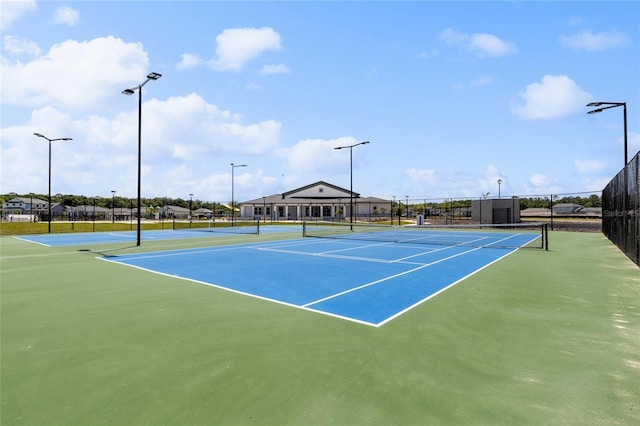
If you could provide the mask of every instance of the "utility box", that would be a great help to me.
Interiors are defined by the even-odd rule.
[[[520,207],[519,198],[515,196],[511,198],[491,199],[472,200],[472,221],[476,223],[487,224],[495,224],[516,223],[520,223]]]

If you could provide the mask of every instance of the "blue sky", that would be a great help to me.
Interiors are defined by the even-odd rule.
[[[283,192],[321,180],[349,189],[350,152],[333,148],[367,140],[372,143],[353,148],[353,187],[363,196],[424,198],[497,196],[499,178],[502,196],[599,191],[624,166],[622,107],[587,116],[587,103],[595,101],[627,102],[629,159],[640,150],[640,1],[497,2],[376,2],[52,1],[1,1],[1,193],[47,193],[48,150],[46,141],[32,135],[36,131],[50,138],[69,137],[74,141],[52,143],[52,193],[110,197],[112,189],[125,198],[137,196],[137,96],[123,96],[121,90],[139,85],[152,70],[163,75],[143,88],[142,196],[225,201],[231,200],[231,163],[248,165],[234,170],[235,198],[240,201]]]

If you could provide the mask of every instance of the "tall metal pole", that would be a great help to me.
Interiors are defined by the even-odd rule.
[[[353,150],[351,146],[350,150],[350,220],[351,226],[353,223],[353,167],[352,154]]]
[[[138,157],[137,184],[137,230],[136,245],[140,247],[141,241],[141,219],[140,215],[141,207],[141,161],[142,139],[142,85],[140,85],[138,91],[139,95],[138,104]]]
[[[625,167],[628,163],[628,150],[627,129],[627,110],[626,103],[623,103],[623,109],[624,131],[624,155]]]
[[[116,191],[114,190],[112,190],[112,223],[115,223],[115,195]]]
[[[409,196],[407,196],[409,195],[405,196],[406,200],[406,212],[405,216],[406,216],[408,220],[409,218],[409,203],[408,205]]]
[[[137,90],[139,94],[138,107],[138,162],[137,185],[137,241],[136,245],[140,247],[141,241],[141,164],[142,128],[142,87],[150,81],[159,79],[162,75],[158,73],[152,72],[147,75],[146,80],[136,87],[123,90],[122,93],[126,95],[132,95]]]
[[[235,216],[234,197],[234,171],[235,167],[233,163],[231,163],[232,171],[232,184],[231,186],[232,190],[231,205],[232,217],[231,221],[232,225],[232,227],[235,221]]]
[[[232,215],[232,219],[231,221],[233,226],[235,222],[235,215],[234,194],[234,169],[237,167],[247,167],[247,165],[246,164],[236,165],[234,163],[230,163],[232,170],[232,183],[231,187],[232,189],[231,205]]]
[[[35,136],[43,138],[48,141],[48,203],[48,233],[51,233],[51,229],[52,211],[51,206],[52,202],[51,197],[51,163],[52,153],[51,142],[56,141],[70,141],[74,139],[70,138],[58,138],[50,139],[42,134],[38,133],[34,133]]]
[[[351,230],[353,225],[353,164],[352,157],[353,147],[370,143],[369,141],[363,141],[353,145],[336,147],[333,149],[339,150],[347,148],[350,150],[350,218]]]
[[[393,216],[395,205],[395,196],[394,194],[393,199],[391,206],[391,225],[393,225]]]
[[[48,140],[48,233],[51,233],[52,210],[51,203],[52,205],[51,190],[51,186],[52,164],[52,149],[51,140]]]

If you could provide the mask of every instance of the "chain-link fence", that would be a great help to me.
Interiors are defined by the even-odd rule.
[[[602,226],[602,206],[601,191],[568,193],[507,196],[493,198],[486,196],[471,198],[408,198],[394,205],[394,211],[399,213],[403,219],[412,220],[418,215],[423,215],[426,223],[435,224],[491,223],[536,222],[548,223],[550,230],[563,231],[601,232]]]

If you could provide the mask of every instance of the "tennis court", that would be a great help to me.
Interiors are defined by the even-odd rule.
[[[154,241],[180,239],[221,237],[240,236],[262,233],[291,232],[299,229],[299,226],[289,226],[281,225],[260,227],[257,223],[251,226],[233,226],[216,227],[202,226],[189,228],[187,223],[184,228],[174,229],[141,231],[141,241]],[[17,238],[49,247],[99,244],[106,244],[128,242],[135,243],[137,239],[137,231],[100,232],[25,235]]]
[[[291,241],[291,234],[261,234],[242,237],[145,241],[140,248],[128,243],[50,247],[11,237],[0,237],[2,270],[2,424],[66,425],[77,424],[159,425],[164,424],[292,425],[437,424],[638,424],[639,300],[637,267],[601,234],[553,232],[550,251],[519,249],[378,328],[321,314],[302,305],[322,297],[316,287],[341,291],[333,282],[348,276],[356,285],[376,281],[370,269],[386,265],[417,279],[403,284],[415,298],[414,286],[425,285],[423,275],[441,265],[458,268],[455,257],[410,273],[439,253],[470,250],[475,247],[393,243],[380,250],[375,241],[306,238]],[[262,287],[280,282],[293,293],[306,286],[307,298],[277,290],[280,304],[176,277],[97,259],[97,253],[109,254],[112,261],[143,256],[169,255],[162,260],[184,264],[169,273],[189,274],[190,267],[223,271],[211,280],[216,285],[232,285],[239,275],[269,274]],[[399,300],[396,294],[375,289],[375,284],[366,288],[380,300]],[[259,253],[283,264],[252,265]],[[217,249],[227,249],[231,264],[214,261]],[[304,271],[300,265],[331,257],[333,263],[323,262]],[[201,263],[188,259],[199,251],[203,255]],[[473,253],[498,252],[503,249],[482,248]],[[395,274],[388,268],[379,274],[387,278]],[[300,282],[288,278],[294,270]],[[439,272],[454,280],[450,271]]]
[[[338,234],[332,227],[331,238],[306,238],[274,242],[104,257],[109,261],[188,280],[303,309],[378,327],[386,323],[496,261],[539,238],[537,233],[498,233],[456,232],[413,230],[404,244],[397,244],[397,229],[376,228],[374,233],[369,226],[367,233]],[[313,227],[306,227],[307,237],[314,233]],[[325,228],[318,234],[327,237]]]

